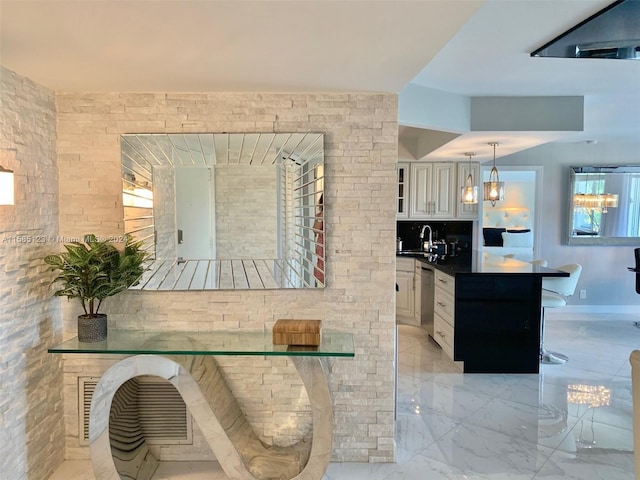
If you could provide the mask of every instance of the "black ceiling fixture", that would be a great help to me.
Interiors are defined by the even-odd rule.
[[[531,53],[531,57],[582,58],[623,59],[640,60],[640,0],[618,0],[588,18]]]

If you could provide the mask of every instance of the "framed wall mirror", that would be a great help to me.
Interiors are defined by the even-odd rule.
[[[323,288],[325,263],[323,207],[324,179],[324,138],[320,133],[201,133],[197,134],[130,134],[121,136],[121,155],[125,233],[144,243],[145,249],[152,253],[153,261],[136,289],[152,290],[271,289],[306,288]]]
[[[570,189],[568,223],[568,245],[640,245],[640,166],[583,166],[581,167],[570,167]]]

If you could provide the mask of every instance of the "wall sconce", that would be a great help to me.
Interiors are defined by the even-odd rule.
[[[478,187],[474,185],[472,174],[471,158],[475,155],[475,152],[467,152],[463,155],[469,156],[469,173],[466,179],[466,184],[461,190],[461,202],[464,204],[478,204]]]
[[[489,181],[483,184],[484,188],[483,201],[490,201],[492,206],[495,206],[496,202],[499,201],[504,200],[504,182],[500,182],[498,171],[495,164],[496,156],[495,150],[499,143],[495,142],[490,142],[489,145],[493,146],[493,167],[490,173]]]
[[[14,195],[14,171],[6,169],[0,165],[0,205],[14,205],[15,200]]]

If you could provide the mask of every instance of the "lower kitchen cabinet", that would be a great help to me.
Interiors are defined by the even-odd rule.
[[[413,324],[420,326],[421,324],[421,315],[422,311],[421,304],[422,272],[421,267],[422,263],[419,261],[414,261],[415,266],[414,273],[414,307]]]
[[[435,275],[434,302],[434,333],[433,338],[442,348],[444,353],[453,361],[455,360],[455,278],[440,271],[436,270]],[[462,367],[462,362],[456,362],[461,369]]]
[[[414,314],[414,298],[415,296],[413,288],[414,280],[414,273],[412,272],[396,271],[396,278],[397,289],[396,296],[396,314],[399,321],[401,316],[406,322],[406,319],[412,318]]]
[[[415,271],[417,262],[412,258],[405,258],[397,257],[396,262],[396,283],[397,287],[396,296],[396,319],[398,323],[420,326],[420,295],[417,289],[416,276]],[[418,311],[416,316],[416,306]]]

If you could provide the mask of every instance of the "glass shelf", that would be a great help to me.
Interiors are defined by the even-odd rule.
[[[327,357],[354,357],[353,336],[348,333],[322,333],[320,346],[273,345],[271,332],[231,332],[227,331],[209,332],[160,332],[117,330],[110,329],[106,341],[91,343],[79,342],[76,337],[48,350],[49,353],[84,354],[130,354],[195,355],[232,355],[255,356],[304,356]]]

